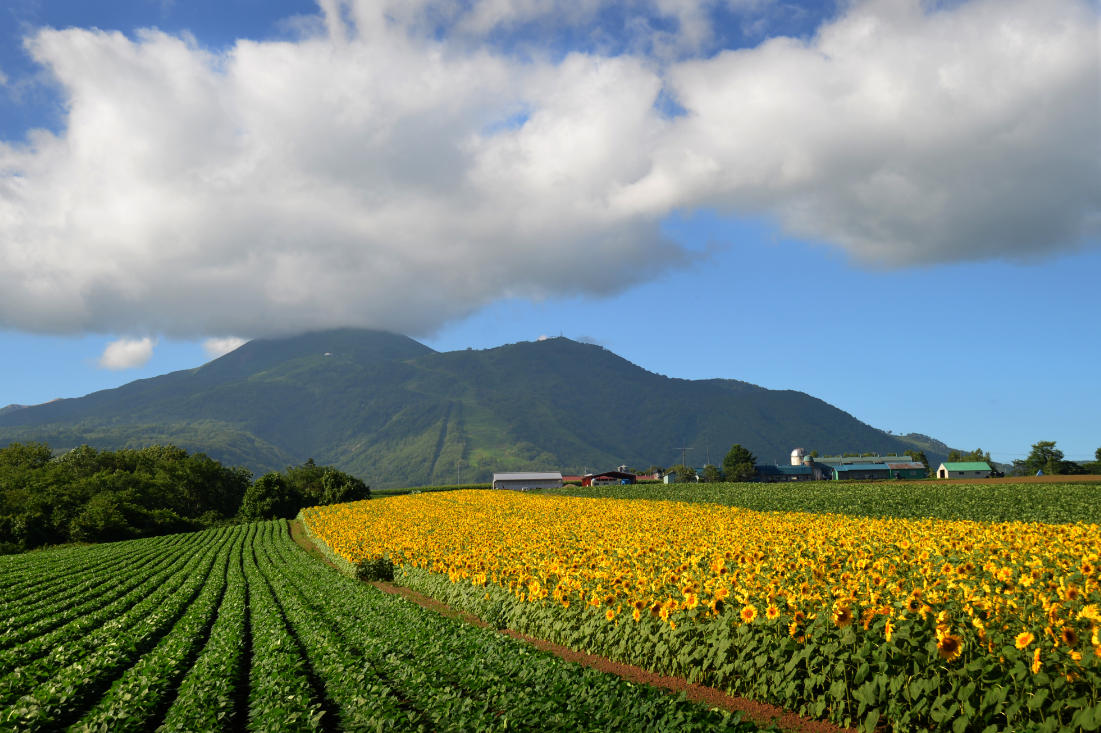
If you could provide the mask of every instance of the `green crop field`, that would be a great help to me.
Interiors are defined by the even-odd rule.
[[[899,482],[855,483],[820,481],[816,482],[762,483],[641,484],[631,486],[573,487],[541,492],[586,498],[644,499],[712,503],[761,511],[828,513],[867,517],[958,519],[985,522],[1031,521],[1049,523],[1101,523],[1101,483],[1053,483],[951,484],[931,482]]]
[[[645,686],[563,661],[504,635],[444,617],[333,572],[292,543],[285,521],[277,521],[201,532],[0,558],[0,731],[330,731],[635,730],[639,731],[756,730],[755,726]]]

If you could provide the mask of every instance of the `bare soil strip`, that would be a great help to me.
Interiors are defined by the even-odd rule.
[[[833,733],[856,730],[843,728],[828,722],[810,720],[776,706],[730,695],[717,689],[691,683],[682,678],[659,675],[635,666],[620,663],[604,657],[575,651],[564,646],[520,634],[507,628],[502,633],[531,644],[542,651],[548,651],[565,660],[601,671],[615,674],[632,683],[649,685],[678,693],[683,692],[689,700],[714,708],[743,713],[744,717],[761,726],[775,725],[783,731],[794,733]],[[473,615],[453,608],[435,599],[408,588],[388,582],[375,581],[369,583],[383,592],[401,596],[431,611],[484,628],[491,626]],[[313,543],[296,519],[290,522],[293,540],[312,556],[335,568]]]

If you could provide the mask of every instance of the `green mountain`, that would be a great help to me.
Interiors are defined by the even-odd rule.
[[[786,461],[794,446],[826,453],[857,452],[900,453],[915,446],[914,441],[875,429],[823,401],[797,391],[766,389],[733,379],[683,380],[650,373],[601,347],[560,338],[518,343],[491,349],[439,353],[407,337],[378,331],[342,329],[283,339],[255,340],[201,367],[134,382],[115,389],[6,412],[0,416],[0,444],[37,439],[62,450],[86,443],[100,449],[134,448],[168,442],[259,473],[299,463],[310,457],[358,476],[377,488],[448,483],[486,480],[494,471],[554,469],[569,473],[627,465],[641,468],[678,463],[683,440],[691,464],[719,463],[732,442],[744,444],[763,461]],[[931,462],[942,457],[928,450],[930,438],[923,442]]]

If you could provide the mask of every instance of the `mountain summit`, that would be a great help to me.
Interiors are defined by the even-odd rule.
[[[199,368],[133,382],[118,388],[0,414],[0,445],[15,440],[42,440],[59,449],[86,443],[102,449],[170,443],[260,472],[299,463],[310,457],[361,477],[377,488],[488,480],[493,471],[555,469],[569,472],[678,462],[683,440],[690,464],[719,463],[732,442],[747,446],[763,461],[786,460],[795,445],[831,454],[846,451],[901,453],[914,445],[904,438],[887,434],[818,399],[794,390],[770,390],[732,379],[682,380],[651,373],[603,348],[559,337],[486,349],[440,353],[403,335],[357,329],[340,329],[281,339],[255,340]]]

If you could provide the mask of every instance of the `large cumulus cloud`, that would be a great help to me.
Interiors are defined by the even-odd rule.
[[[423,30],[427,4],[323,3],[318,30],[292,42],[239,42],[226,52],[210,53],[190,39],[147,30],[137,37],[86,29],[42,30],[28,40],[28,49],[56,78],[68,102],[68,123],[60,134],[34,131],[26,144],[0,146],[0,327],[42,332],[106,331],[191,336],[256,336],[351,324],[423,335],[498,298],[611,293],[695,258],[660,234],[660,221],[673,210],[712,207],[737,214],[771,216],[792,233],[841,247],[862,262],[892,266],[974,259],[1031,257],[1084,245],[1098,234],[1101,193],[1101,111],[1096,13],[1083,1],[977,0],[934,12],[910,0],[876,0],[854,4],[807,41],[776,37],[756,47],[705,56],[577,53],[519,58],[472,41],[517,15],[558,12],[558,3],[474,3],[466,16],[453,18],[453,36]],[[676,100],[686,113],[669,119],[654,105],[660,96]],[[699,23],[685,22],[684,50],[699,47]]]

